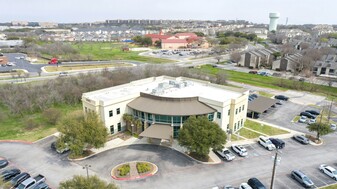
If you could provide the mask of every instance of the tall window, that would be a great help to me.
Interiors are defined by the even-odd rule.
[[[152,114],[148,114],[148,119],[149,121],[153,121],[153,115]]]
[[[217,112],[217,118],[220,119],[221,119],[221,112]]]
[[[244,111],[244,104],[242,107],[242,111]]]
[[[241,111],[241,107],[239,107],[239,114]]]
[[[112,117],[113,115],[113,111],[111,109],[109,112],[109,117]]]
[[[237,130],[236,127],[236,122],[234,125],[234,130],[236,131]]]
[[[111,125],[110,128],[110,133],[113,134],[114,134],[114,125]]]
[[[236,111],[235,114],[239,113],[238,112],[238,109],[236,107]]]
[[[120,122],[117,124],[118,128],[118,132],[122,131],[121,130],[121,123]]]
[[[230,108],[228,111],[228,117],[230,114]]]
[[[117,115],[120,114],[120,108],[117,108],[116,111]]]
[[[241,128],[243,125],[243,119],[241,119]]]
[[[214,119],[214,113],[210,113],[209,115],[208,113],[208,117],[209,121],[213,121]]]

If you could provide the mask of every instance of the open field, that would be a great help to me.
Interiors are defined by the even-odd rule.
[[[260,132],[270,136],[275,135],[286,134],[290,132],[284,130],[273,127],[268,125],[264,125],[247,119],[245,123],[245,127],[248,128],[252,129],[252,130]]]
[[[131,64],[123,63],[113,63],[109,64],[87,64],[65,65],[53,66],[46,66],[45,69],[48,72],[68,71],[79,70],[93,69],[104,68],[123,67],[128,66],[132,66]]]
[[[23,140],[32,142],[54,133],[56,132],[56,126],[51,124],[46,121],[41,112],[37,113],[20,115],[13,116],[4,105],[0,105],[0,126],[1,124],[0,131],[0,140]],[[62,105],[60,106],[56,106],[55,108],[61,111],[63,115],[76,110],[81,110],[82,106],[80,105],[75,106],[67,105]],[[35,128],[29,129],[27,125],[28,121],[32,121],[38,126]]]
[[[321,187],[321,189],[337,189],[337,184],[335,184],[325,187]]]
[[[120,50],[124,44],[120,43],[100,42],[83,42],[81,43],[71,43],[72,47],[79,51],[79,54],[83,57],[87,57],[92,59],[93,60],[131,60],[143,62],[154,63],[166,63],[175,62],[171,60],[158,58],[141,56],[137,55],[142,52],[124,51]],[[129,46],[132,47],[132,45]]]
[[[289,90],[287,89],[298,90],[307,91],[330,96],[337,97],[337,88],[309,83],[307,82],[303,82],[284,79],[274,77],[270,77],[252,74],[234,71],[230,70],[226,70],[215,68],[210,65],[204,65],[199,68],[202,72],[215,75],[219,72],[226,74],[229,80],[256,86],[274,89],[279,90]]]

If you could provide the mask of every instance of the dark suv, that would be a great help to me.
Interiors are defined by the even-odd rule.
[[[305,116],[310,119],[315,119],[316,117],[316,116],[308,112],[302,112],[301,111],[300,116]]]
[[[273,97],[276,99],[281,100],[288,101],[289,97],[287,97],[283,95],[277,95]]]
[[[307,112],[313,115],[317,115],[316,116],[320,114],[321,113],[315,110],[305,110],[305,112]]]
[[[29,174],[25,172],[24,172],[22,173],[21,173],[16,176],[10,181],[13,187],[16,187],[22,182],[30,177],[30,174]]]
[[[248,185],[252,187],[254,189],[268,189],[256,178],[250,178],[247,183],[248,183]]]
[[[1,173],[1,178],[4,179],[2,180],[6,182],[10,180],[17,175],[21,173],[22,172],[18,169],[9,169],[11,170],[6,170]]]
[[[314,184],[309,177],[306,176],[302,171],[298,170],[293,170],[291,173],[291,177],[297,181],[303,186],[307,188],[310,188],[314,186]]]
[[[281,149],[285,147],[285,142],[283,140],[276,138],[269,138],[270,141],[274,144],[277,149]]]

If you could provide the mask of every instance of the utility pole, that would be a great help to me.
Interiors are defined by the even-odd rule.
[[[89,179],[89,175],[88,168],[92,166],[88,164],[87,163],[84,167],[83,165],[83,169],[86,169],[87,177],[87,179]]]
[[[278,158],[278,152],[279,152],[276,148],[275,154],[273,166],[272,175],[270,189],[273,189],[274,187],[274,180],[276,169]]]

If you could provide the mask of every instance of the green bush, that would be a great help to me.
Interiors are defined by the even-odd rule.
[[[130,171],[130,165],[128,164],[124,164],[126,165],[122,165],[119,169],[118,167],[119,175],[122,176],[126,176]]]
[[[143,173],[147,172],[151,170],[151,168],[150,164],[146,163],[137,163],[137,169],[138,173]]]

